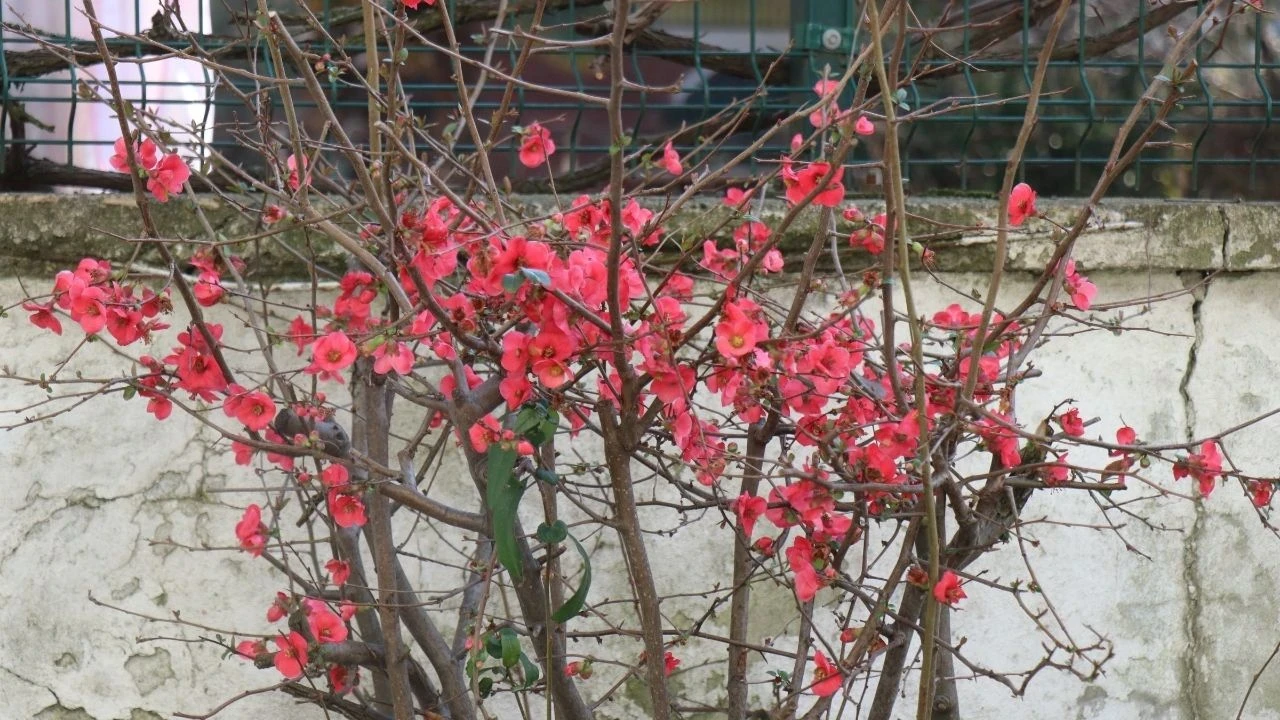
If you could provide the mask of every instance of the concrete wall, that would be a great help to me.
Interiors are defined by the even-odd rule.
[[[0,717],[89,720],[151,720],[175,712],[202,713],[246,689],[271,685],[276,677],[189,639],[267,630],[264,613],[280,582],[262,563],[234,550],[233,526],[257,481],[200,425],[182,416],[158,424],[143,412],[143,402],[99,397],[65,415],[0,433],[0,473],[10,494],[0,511]],[[1101,677],[1088,683],[1054,669],[1036,675],[1022,699],[988,679],[960,682],[965,717],[1213,720],[1234,717],[1248,686],[1280,638],[1280,543],[1233,484],[1202,503],[1172,495],[1192,493],[1189,482],[1174,483],[1165,470],[1122,495],[1144,519],[1101,511],[1086,495],[1039,492],[1026,509],[1028,543],[1007,545],[981,566],[991,578],[1037,580],[1055,611],[1041,619],[1052,632],[1084,647],[1103,634],[1115,652]],[[1280,253],[1275,249],[1280,207],[1244,205],[1123,203],[1104,208],[1106,223],[1085,237],[1077,257],[1100,290],[1097,303],[1168,293],[1176,296],[1138,316],[1129,311],[1122,334],[1101,331],[1054,341],[1036,358],[1045,375],[1022,388],[1018,411],[1026,422],[1070,396],[1085,416],[1102,419],[1089,433],[1109,435],[1123,420],[1149,442],[1178,441],[1230,426],[1280,405],[1273,369],[1280,363]],[[117,198],[0,197],[0,253],[12,273],[0,280],[0,306],[48,286],[48,269],[105,247],[96,228],[132,233],[127,207]],[[974,661],[999,672],[1025,671],[1042,656],[1037,628],[1010,596],[971,583],[954,625]],[[727,558],[689,548],[729,547],[728,530],[706,521],[653,544],[653,560],[662,591],[690,591],[727,577]],[[56,339],[13,313],[0,321],[0,364],[19,375],[37,375],[76,349],[75,331]],[[942,283],[924,283],[922,305],[929,313],[986,284],[984,275],[971,273],[989,256],[989,237],[955,236],[939,255]],[[1277,424],[1269,420],[1225,441],[1231,460],[1261,475],[1276,473]],[[692,641],[683,648],[679,685],[695,698],[724,685],[717,647]],[[795,619],[790,593],[781,587],[756,594],[761,613],[751,639],[787,647]],[[321,718],[323,714],[269,694],[238,702],[218,718]],[[128,364],[99,343],[79,349],[68,370],[92,379],[119,375]],[[1280,719],[1280,666],[1262,674],[1243,717]],[[1027,269],[1045,254],[1045,238],[1025,237],[1015,242],[1007,298],[1027,287]],[[920,210],[980,221],[990,202],[922,201]],[[627,578],[599,561],[593,599],[623,596]],[[641,694],[628,688],[600,717],[645,718]],[[0,405],[9,409],[39,400],[43,392],[2,381]],[[461,499],[468,493],[450,455],[438,491]],[[669,617],[695,617],[706,604],[695,599],[663,606]],[[182,237],[180,205],[165,207],[170,237]],[[204,631],[149,621],[179,612]],[[1216,269],[1221,271],[1204,292],[1177,294]],[[836,606],[820,594],[817,622],[828,623]],[[788,666],[757,660],[750,678]],[[617,550],[612,540],[591,545],[599,559]],[[608,670],[586,685],[588,692],[608,687]],[[656,513],[647,519],[651,527],[669,526],[673,519]],[[1043,598],[1027,593],[1022,599],[1033,610],[1045,607]],[[1072,461],[1096,465],[1099,457],[1072,453]],[[912,717],[910,697],[901,701],[898,717]],[[727,613],[705,626],[723,632]]]

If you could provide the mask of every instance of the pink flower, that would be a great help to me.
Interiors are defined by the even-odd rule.
[[[726,191],[726,195],[723,201],[725,205],[738,209],[744,208],[751,200],[755,190],[745,190],[735,187],[731,187]]]
[[[322,379],[330,379],[341,380],[340,373],[355,361],[357,354],[357,348],[354,342],[342,331],[336,331],[327,334],[316,341],[313,347],[313,361],[306,369],[307,373],[319,374]]]
[[[319,643],[336,643],[345,641],[349,635],[345,624],[339,616],[324,606],[312,608],[307,617],[308,624],[313,638]]]
[[[1222,465],[1223,459],[1216,441],[1209,440],[1202,443],[1200,452],[1190,454],[1187,458],[1180,460],[1174,464],[1173,473],[1175,479],[1180,479],[1189,476],[1197,481],[1200,494],[1207,499],[1215,488],[1216,479],[1222,475]]]
[[[327,489],[331,489],[343,487],[349,484],[349,471],[344,465],[334,463],[328,466],[323,469],[320,474],[320,478],[322,483]]]
[[[723,319],[715,327],[716,348],[724,357],[739,358],[748,355],[754,350],[759,339],[757,324],[735,303],[725,304]]]
[[[1123,426],[1116,431],[1116,445],[1131,446],[1135,444],[1137,440],[1136,430],[1128,426]],[[1113,451],[1109,454],[1113,456],[1123,454],[1121,451]]]
[[[251,464],[255,449],[243,443],[236,441],[232,441],[232,448],[235,464],[246,466]]]
[[[298,349],[298,355],[301,355],[305,348],[315,340],[314,328],[299,314],[290,323],[286,337],[296,345]]]
[[[414,360],[413,352],[407,344],[398,342],[384,342],[373,352],[374,364],[374,372],[381,375],[387,374],[393,371],[402,376],[408,375],[412,368]]]
[[[241,547],[255,557],[261,556],[266,545],[268,528],[261,522],[261,508],[256,504],[252,504],[246,508],[241,520],[235,526],[235,532]]]
[[[823,584],[813,565],[815,550],[811,542],[804,535],[799,535],[785,553],[794,577],[796,596],[802,602],[809,602],[814,598],[818,590]]]
[[[350,577],[351,569],[349,563],[334,558],[327,562],[325,566],[331,577],[333,584],[340,587],[346,583]]]
[[[147,188],[156,198],[160,203],[167,202],[170,194],[179,194],[190,176],[190,171],[185,162],[176,154],[169,154],[164,156],[156,166],[150,170],[147,182]]]
[[[491,415],[485,415],[468,430],[468,437],[472,446],[477,453],[485,453],[491,443],[498,441],[502,434],[502,430],[497,420]]]
[[[1083,422],[1079,416],[1079,411],[1075,407],[1059,415],[1057,419],[1064,432],[1071,437],[1080,437],[1084,435],[1085,430]]]
[[[135,152],[137,161],[144,172],[149,170],[157,164],[158,155],[155,143],[149,139],[143,139],[140,144],[135,144]],[[121,137],[115,142],[114,153],[109,159],[112,168],[120,172],[130,172],[128,161],[125,139]]]
[[[808,164],[799,171],[792,170],[790,160],[785,157],[782,176],[786,189],[785,196],[788,202],[794,205],[800,202],[830,176],[830,180],[825,186],[811,201],[815,206],[836,207],[842,202],[845,190],[840,179],[841,169],[833,169],[828,162],[816,162]]]
[[[335,665],[328,670],[327,675],[333,694],[342,695],[351,691],[358,684],[359,676],[357,668],[340,665]],[[427,0],[429,4],[435,0]],[[418,0],[406,0],[406,2],[413,1]]]
[[[767,508],[767,502],[764,498],[746,493],[742,493],[733,503],[733,508],[738,517],[740,526],[746,538],[750,539],[757,519],[764,514]]]
[[[173,406],[171,400],[165,397],[158,396],[149,399],[146,411],[154,416],[158,420],[166,420],[171,414]]]
[[[1020,183],[1013,188],[1009,197],[1008,211],[1009,215],[1009,224],[1015,227],[1021,225],[1027,218],[1037,214],[1035,203],[1037,196],[1031,186],[1025,183]]]
[[[670,652],[666,652],[664,658],[664,675],[669,677],[682,662]]]
[[[528,168],[538,168],[557,150],[549,130],[542,126],[537,121],[524,128],[523,139],[518,153],[520,162]]]
[[[678,176],[683,174],[684,170],[682,165],[680,156],[673,146],[673,142],[669,140],[664,148],[661,163],[662,167],[670,174]]]
[[[276,597],[272,604],[268,609],[266,616],[268,621],[273,623],[282,619],[288,615],[291,597],[282,592],[277,592]]]
[[[328,497],[328,502],[330,514],[337,526],[343,528],[359,527],[364,525],[367,521],[364,504],[357,495],[330,490]]]
[[[308,163],[307,158],[303,156],[300,164],[295,154],[290,154],[286,161],[286,164],[289,171],[288,185],[291,190],[296,191],[303,185],[311,186],[311,174],[308,168]],[[298,165],[301,164],[303,175],[300,179]]]
[[[260,655],[266,654],[268,650],[264,641],[260,639],[258,640],[246,640],[242,641],[236,645],[235,652],[241,656],[254,661]]]
[[[809,116],[810,124],[816,128],[824,128],[840,117],[840,108],[834,100],[827,105],[813,112]],[[828,79],[818,80],[813,89],[814,93],[822,100],[838,91],[839,84],[836,80]]]
[[[62,335],[62,327],[60,322],[53,312],[53,302],[42,304],[31,302],[23,302],[22,308],[31,313],[28,320],[35,326],[49,330],[58,335]]]
[[[261,391],[256,391],[242,396],[234,405],[234,415],[244,426],[253,431],[258,432],[264,430],[271,422],[277,412],[277,408],[269,395]]]
[[[950,570],[946,570],[932,590],[935,599],[940,603],[953,606],[960,600],[967,597],[956,574]]]
[[[273,638],[278,651],[275,655],[273,663],[277,670],[285,677],[289,679],[295,679],[303,676],[303,669],[308,661],[307,642],[303,636],[295,631],[284,637]]]
[[[218,304],[226,292],[220,283],[220,276],[214,272],[204,272],[199,275],[197,282],[193,286],[192,291],[198,303],[205,307],[211,307]]]
[[[843,677],[838,667],[834,664],[820,651],[816,651],[814,661],[815,665],[814,672],[814,681],[811,688],[816,695],[823,697],[835,694],[843,684]]]
[[[1254,480],[1249,482],[1249,490],[1252,503],[1259,508],[1267,507],[1271,501],[1274,489],[1273,483],[1265,480]]]
[[[1070,470],[1068,466],[1063,462],[1068,454],[1064,453],[1058,457],[1058,461],[1047,466],[1043,469],[1045,482],[1049,486],[1058,486],[1063,485],[1068,481]]]
[[[1075,260],[1067,260],[1064,273],[1064,287],[1071,298],[1073,305],[1082,311],[1086,311],[1090,308],[1097,291],[1096,285],[1089,281],[1087,277],[1081,275],[1077,272]]]
[[[864,115],[860,115],[855,124],[854,129],[856,134],[862,136],[868,136],[874,134],[875,130],[874,124]]]
[[[406,8],[416,10],[423,4],[434,7],[436,0],[401,0]]]

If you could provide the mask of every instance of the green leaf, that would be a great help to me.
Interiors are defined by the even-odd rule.
[[[538,668],[523,652],[520,656],[520,660],[524,673],[525,679],[521,689],[526,689],[533,686],[541,676]]]
[[[561,519],[552,524],[542,523],[537,530],[537,536],[539,540],[545,544],[550,544],[562,542],[568,536],[568,529],[566,524]]]
[[[553,620],[562,623],[575,616],[582,610],[585,605],[591,582],[591,564],[587,553],[579,541],[570,534],[567,538],[572,541],[578,551],[583,563],[583,570],[580,585],[571,597],[559,608],[553,614]]]
[[[485,650],[488,655],[496,660],[502,658],[502,649],[501,640],[498,635],[490,633],[485,636]]]
[[[482,677],[478,683],[478,689],[481,697],[488,697],[492,692],[494,682],[491,677]]]
[[[502,283],[503,289],[509,293],[516,293],[523,284],[525,280],[525,276],[520,273],[510,273],[503,276]]]
[[[535,446],[540,446],[553,435],[558,425],[558,414],[545,403],[540,401],[527,403],[518,411],[513,429],[516,434],[526,439]]]
[[[539,269],[529,268],[521,268],[520,273],[531,281],[540,286],[546,288],[551,287],[551,280],[549,274],[545,271]]]
[[[545,468],[538,468],[535,472],[535,478],[550,485],[557,485],[559,481],[559,477],[557,473],[552,470]]]
[[[513,629],[509,627],[504,627],[499,631],[502,653],[502,662],[505,668],[515,667],[522,655],[520,647],[519,637]]]
[[[518,457],[517,452],[495,442],[489,448],[487,456],[487,499],[490,510],[495,543],[498,559],[515,580],[520,580],[523,574],[516,536],[517,512],[525,487],[514,475],[514,468]]]
[[[123,396],[125,400],[131,400],[137,394],[137,390],[134,386],[130,385],[124,388],[123,392]]]

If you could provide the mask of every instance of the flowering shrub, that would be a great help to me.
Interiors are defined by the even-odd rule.
[[[1016,228],[1048,231],[1033,187],[1014,181],[1021,144],[1013,150],[1003,191],[989,202],[997,258],[986,296],[969,305],[920,306],[916,273],[936,260],[927,238],[908,222],[898,152],[899,98],[867,91],[845,110],[837,101],[861,76],[887,87],[883,52],[816,84],[813,100],[768,134],[806,127],[768,175],[744,187],[715,189],[725,171],[666,137],[642,147],[622,132],[623,77],[614,77],[608,108],[613,141],[606,191],[559,198],[550,213],[517,213],[489,164],[502,132],[524,167],[555,173],[553,128],[536,121],[511,129],[495,114],[494,141],[469,160],[462,187],[409,152],[428,132],[404,121],[400,96],[369,97],[372,146],[364,147],[333,126],[334,138],[314,137],[296,121],[259,139],[275,180],[254,181],[262,236],[225,239],[211,233],[165,282],[146,282],[104,259],[88,258],[56,275],[46,293],[19,301],[33,325],[60,335],[66,322],[134,359],[129,375],[106,384],[127,399],[142,398],[157,422],[172,422],[176,407],[218,430],[235,462],[288,488],[261,492],[225,530],[228,543],[262,563],[300,557],[313,574],[282,573],[287,589],[263,598],[267,623],[225,647],[308,700],[352,717],[472,717],[494,696],[544,694],[557,717],[584,719],[631,678],[640,680],[653,718],[673,718],[692,655],[719,657],[728,681],[696,701],[732,717],[822,717],[860,681],[874,684],[872,718],[890,718],[913,640],[920,644],[921,707],[955,689],[943,665],[969,662],[941,619],[993,594],[1023,589],[975,575],[972,564],[1020,531],[1020,513],[1033,492],[1091,493],[1103,503],[1135,482],[1162,485],[1157,470],[1194,479],[1201,497],[1234,480],[1260,508],[1270,503],[1273,484],[1230,465],[1216,437],[1176,447],[1147,445],[1116,416],[1087,421],[1088,408],[1062,405],[1042,418],[1019,416],[1015,399],[1048,326],[1093,309],[1098,292],[1071,256],[1093,203],[1054,234],[1054,252],[1026,299],[995,311],[1005,251]],[[350,267],[312,304],[298,305],[245,282],[244,248],[266,236],[291,244],[300,230],[325,238],[350,256]],[[106,87],[125,126],[110,165],[133,178],[140,211],[189,191],[190,169],[176,153],[160,153],[147,118],[130,112],[116,87]],[[694,525],[730,560],[731,574],[692,588],[661,588],[653,567],[655,506],[690,519],[663,530],[682,539]],[[462,584],[405,567],[435,562],[399,552],[409,527],[392,521],[393,510],[471,549],[449,563]],[[869,217],[847,196],[846,167],[853,148],[869,143],[883,160],[885,210]],[[586,549],[598,534],[617,538],[633,592],[620,612],[591,590],[602,557]],[[472,508],[450,505],[423,489],[418,462],[440,467],[447,452],[461,456],[478,501]],[[329,107],[315,70],[277,15],[263,17],[262,38],[310,90],[308,101]],[[786,594],[798,620],[768,647],[748,635],[753,592]],[[690,237],[676,212],[695,191],[724,193],[718,228]],[[638,172],[657,165],[682,193],[666,206],[627,193]],[[1108,655],[1105,640],[1086,647],[1053,641],[1076,662],[1044,664],[1092,678]],[[431,0],[405,0],[380,43],[403,42],[407,10],[448,14]],[[230,343],[206,309],[235,316],[258,340],[249,350]],[[785,244],[801,212],[817,218],[818,236],[800,247]],[[445,638],[443,612],[416,599],[419,592],[451,596],[454,638]],[[1166,77],[1164,94],[1147,92],[1136,113],[1178,102],[1179,84]],[[700,619],[664,611],[662,603],[678,594],[700,597]],[[863,263],[859,274],[817,269],[834,240],[838,258]],[[628,3],[617,2],[611,53],[622,52]],[[1117,458],[1103,469],[1073,464],[1092,448]],[[789,665],[766,676],[751,657],[767,651]],[[1097,186],[1100,196],[1127,165],[1118,161]],[[167,353],[151,348],[169,327],[177,331]],[[319,192],[352,185],[350,204]],[[788,270],[787,296],[765,283]],[[765,198],[781,195],[783,208],[768,216]],[[335,159],[357,160],[345,179]],[[474,125],[474,109],[463,101],[458,113]],[[165,245],[146,221],[147,242]],[[602,648],[568,642],[594,636]]]

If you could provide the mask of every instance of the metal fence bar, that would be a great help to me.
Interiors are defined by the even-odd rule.
[[[653,38],[640,38],[628,51],[627,70],[637,84],[676,91],[627,92],[625,118],[638,151],[683,127],[691,127],[764,88],[745,124],[713,152],[687,136],[680,149],[710,163],[745,146],[782,116],[814,98],[812,87],[824,71],[837,72],[867,40],[859,35],[860,0],[704,0],[673,4],[654,26]],[[999,186],[1001,167],[1023,112],[1038,49],[1047,0],[923,0],[911,3],[913,34],[905,38],[900,77],[915,76],[900,88],[907,121],[902,133],[905,167],[913,192],[954,191],[988,193]],[[1117,193],[1166,197],[1280,198],[1280,132],[1273,121],[1275,95],[1280,88],[1280,26],[1274,16],[1242,10],[1213,28],[1196,49],[1193,78],[1164,145],[1147,152],[1115,188]],[[1134,3],[1130,0],[1082,1],[1051,65],[1040,121],[1018,173],[1048,195],[1086,193],[1101,172],[1117,129],[1138,93],[1145,91],[1170,41],[1165,29],[1204,7],[1203,0],[1178,13],[1190,3]],[[52,74],[19,69],[44,42],[63,49],[86,39],[73,1],[13,0],[0,4],[0,121],[1,187],[21,187],[12,179],[28,157],[68,164],[101,163],[115,135],[94,125],[102,107],[81,93],[80,81],[96,76],[93,65]],[[170,72],[173,61],[139,62],[125,91],[139,109],[181,119],[173,132],[212,132],[214,146],[235,156],[243,138],[231,124],[254,116],[231,89],[212,91],[216,77],[206,68]],[[563,153],[557,173],[586,172],[610,151],[603,111],[522,87],[514,94],[518,117],[506,127],[538,121],[551,129]],[[413,47],[405,63],[404,86],[421,121],[435,134],[446,132],[458,99],[447,65],[426,48]],[[609,92],[599,51],[576,48],[534,56],[525,77],[536,84],[599,95]],[[229,42],[233,25],[223,9],[243,6],[242,0],[182,0],[183,19],[191,30],[213,44]],[[570,0],[543,21],[558,37],[582,39],[603,13],[599,0]],[[352,0],[311,0],[312,9],[345,45],[317,44],[317,51],[359,57],[361,36],[341,21]],[[335,76],[327,81],[328,94],[341,117],[359,118],[365,101]],[[122,0],[121,31],[147,31],[157,0]],[[546,170],[523,175],[508,131],[502,160],[514,180],[545,178]],[[502,87],[491,79],[477,99],[477,112],[487,118],[499,105]],[[516,42],[499,44],[494,59],[510,68],[520,53]],[[18,18],[39,13],[46,18],[36,41]],[[270,75],[269,59],[262,52],[242,62]],[[115,47],[121,55],[143,55],[146,43],[138,41]],[[857,149],[856,163],[877,160],[873,142]],[[458,29],[462,38],[482,38],[485,22]],[[484,47],[469,39],[464,54],[478,58]],[[465,132],[453,151],[474,151]],[[522,17],[512,12],[503,27],[514,30]],[[782,72],[766,78],[765,69],[777,59]],[[947,114],[934,114],[940,102],[952,105]],[[470,0],[447,0],[455,12]],[[296,0],[272,0],[282,9]]]

